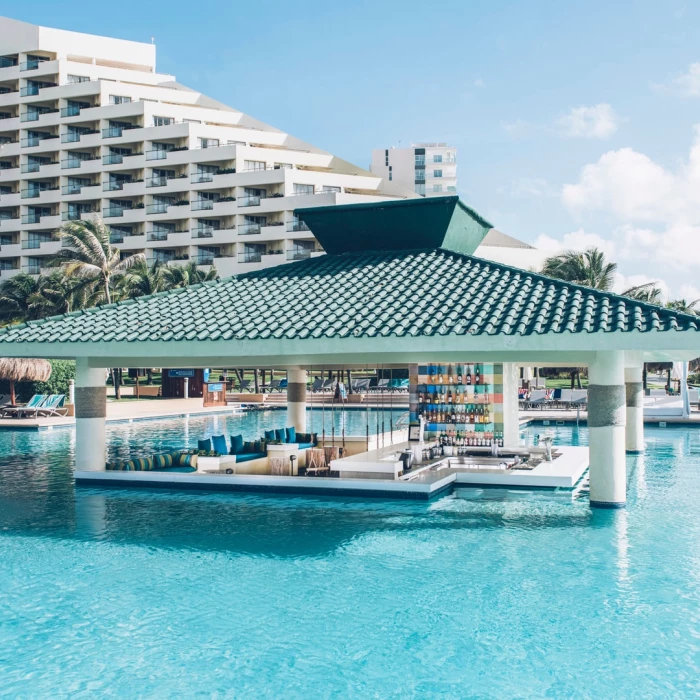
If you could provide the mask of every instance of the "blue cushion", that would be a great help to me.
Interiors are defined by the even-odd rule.
[[[243,445],[244,443],[242,435],[232,435],[230,438],[231,446],[231,450],[230,454],[237,454],[242,453],[243,449]]]
[[[286,435],[286,442],[289,443],[295,443],[297,442],[296,435],[296,431],[294,427],[288,427],[285,429]]]
[[[254,453],[250,452],[252,453],[247,453],[236,456],[236,464],[254,460],[266,457],[265,453]]]
[[[221,455],[225,455],[228,454],[228,450],[226,440],[224,435],[218,435],[211,438],[212,442],[213,450],[217,452]]]
[[[309,442],[305,443],[298,443],[298,446],[300,450],[313,448],[315,445],[315,443]]]
[[[206,451],[208,452],[212,450],[212,446],[211,437],[203,440],[198,440],[198,451]]]
[[[284,443],[286,442],[286,433],[284,429],[276,429],[275,432],[275,440],[279,442]]]
[[[173,466],[171,467],[167,467],[159,469],[157,471],[168,472],[190,473],[196,471],[196,468],[191,466]]]
[[[276,432],[273,428],[272,430],[266,430],[264,433],[264,439],[268,442],[277,440],[276,439]]]

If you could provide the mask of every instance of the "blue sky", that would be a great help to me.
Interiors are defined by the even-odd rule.
[[[617,287],[653,279],[668,285],[670,296],[700,297],[700,134],[694,132],[700,106],[700,4],[680,1],[494,2],[444,0],[436,4],[410,0],[343,3],[265,0],[252,3],[211,1],[156,3],[124,1],[117,4],[78,0],[62,3],[37,0],[0,8],[3,14],[38,24],[144,41],[156,36],[159,70],[175,74],[179,81],[366,168],[373,148],[425,140],[447,140],[458,147],[460,195],[502,230],[547,249],[601,245],[618,263],[621,274]]]

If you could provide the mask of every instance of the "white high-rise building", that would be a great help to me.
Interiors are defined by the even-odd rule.
[[[295,208],[414,196],[413,187],[406,189],[265,124],[241,112],[177,83],[173,76],[156,73],[156,48],[152,45],[42,27],[0,17],[0,281],[21,270],[31,273],[43,272],[43,260],[60,246],[55,233],[64,221],[99,215],[111,226],[113,243],[127,253],[144,252],[149,261],[194,260],[203,265],[214,264],[223,276],[311,256],[321,252],[310,231],[292,215]]]
[[[423,196],[438,196],[457,193],[456,159],[456,148],[443,142],[413,144],[408,148],[373,149],[370,169],[373,174],[410,189]]]

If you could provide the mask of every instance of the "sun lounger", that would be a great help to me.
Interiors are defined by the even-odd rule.
[[[239,386],[238,391],[241,392],[246,391],[250,392],[251,380],[241,380],[239,384]]]
[[[316,393],[322,391],[324,383],[322,379],[320,378],[316,378],[313,383],[311,389],[312,392]]]
[[[361,393],[369,391],[371,379],[369,378],[364,378],[362,379],[354,380],[352,383],[352,393]]]
[[[333,391],[335,388],[336,384],[336,380],[334,379],[328,379],[326,380],[325,380],[322,387],[322,391],[326,392],[327,391]]]
[[[61,394],[59,395],[50,395],[47,400],[43,403],[41,407],[37,409],[35,415],[45,417],[56,416],[60,417],[66,415],[68,409],[64,407],[65,399],[65,395]]]
[[[389,379],[379,379],[377,382],[376,386],[374,388],[375,391],[387,391],[389,386]]]
[[[692,405],[698,405],[700,402],[700,391],[696,388],[689,388],[688,393],[689,403]]]
[[[548,403],[547,394],[546,390],[542,389],[537,389],[532,391],[529,398],[526,403],[528,408],[531,409],[538,408],[542,409]]]
[[[267,386],[266,389],[270,394],[274,391],[281,391],[280,387],[281,381],[282,380],[271,380]]]
[[[573,390],[570,402],[570,407],[585,407],[587,404],[587,390],[583,389]]]
[[[16,417],[25,417],[25,414],[30,415],[40,408],[49,396],[36,394],[25,405],[21,406],[8,407],[3,410],[3,416]]]

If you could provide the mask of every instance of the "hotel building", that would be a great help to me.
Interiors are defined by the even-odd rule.
[[[413,144],[408,148],[373,149],[370,171],[376,175],[409,189],[422,196],[439,196],[457,193],[456,158],[456,148],[445,143],[436,142]]]
[[[176,82],[174,76],[156,72],[156,47],[152,45],[43,27],[0,17],[0,282],[22,271],[35,275],[46,271],[45,260],[61,246],[56,230],[66,221],[99,216],[110,226],[112,243],[126,255],[142,252],[149,262],[160,261],[176,264],[192,260],[203,266],[215,265],[221,277],[320,255],[324,252],[306,225],[293,214],[297,208],[416,198],[413,176],[422,169],[427,182],[442,181],[445,195],[455,191],[455,149],[435,144],[378,152],[389,165],[387,172],[369,172]],[[489,234],[476,253],[483,257],[528,268],[535,249],[508,236]],[[398,166],[410,154],[410,178],[398,177]],[[436,185],[429,185],[430,194],[439,194]],[[442,178],[436,176],[441,161]]]

